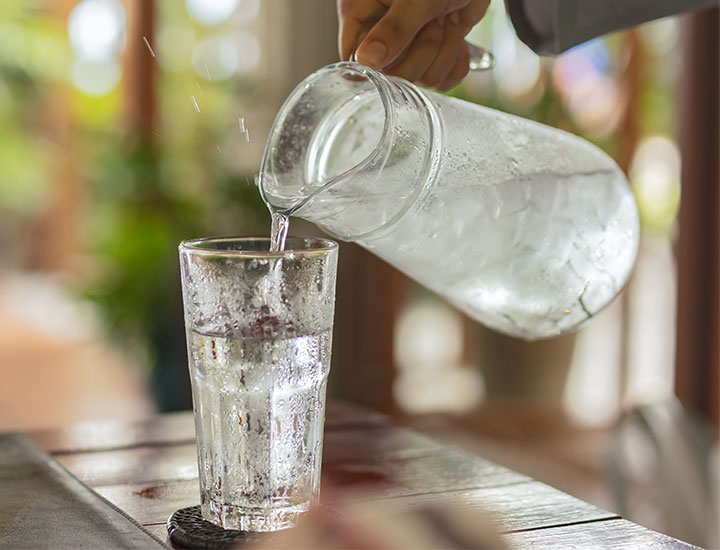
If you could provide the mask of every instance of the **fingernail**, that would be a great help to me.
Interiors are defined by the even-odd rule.
[[[384,44],[376,41],[373,41],[361,48],[357,53],[357,58],[360,63],[376,68],[382,67],[382,65],[387,55],[387,49]]]
[[[454,11],[449,14],[448,19],[449,19],[451,23],[456,25],[460,23],[460,16],[458,12]]]

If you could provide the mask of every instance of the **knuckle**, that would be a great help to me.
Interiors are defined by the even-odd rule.
[[[423,86],[430,88],[437,88],[438,84],[439,84],[439,80],[433,76],[429,77],[427,75],[422,77],[419,81]]]
[[[405,79],[411,82],[417,82],[424,72],[424,66],[416,60],[406,58],[394,68],[394,75]]]
[[[444,37],[444,28],[439,24],[435,22],[428,24],[420,30],[416,38],[416,40],[419,44],[436,46],[442,42]]]
[[[432,87],[436,87],[441,84],[443,80],[444,74],[438,71],[434,71],[433,73],[427,73],[423,76],[422,83],[427,86]]]
[[[444,80],[441,85],[441,89],[445,91],[451,88],[460,82],[467,74],[469,70],[467,63],[463,63],[458,61]]]
[[[448,67],[446,63],[436,59],[435,63],[426,71],[422,78],[422,82],[426,85],[434,87],[442,82],[449,71],[450,67]]]
[[[406,21],[396,15],[388,14],[379,21],[376,27],[376,32],[381,32],[389,38],[393,39],[404,38],[411,32]]]

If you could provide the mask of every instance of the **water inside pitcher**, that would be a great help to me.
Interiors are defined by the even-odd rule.
[[[417,88],[408,82],[351,62],[326,66],[308,77],[292,92],[278,114],[268,140],[260,174],[260,192],[271,211],[307,219],[335,237],[360,244],[484,324],[505,333],[529,339],[548,337],[576,329],[610,303],[628,279],[637,253],[639,233],[637,209],[623,173],[605,153],[576,136],[519,117]]]

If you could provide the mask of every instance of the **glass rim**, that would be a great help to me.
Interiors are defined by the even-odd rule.
[[[338,243],[331,239],[321,237],[299,236],[287,236],[286,241],[286,248],[282,251],[269,251],[270,237],[261,235],[249,235],[247,236],[221,236],[197,238],[184,240],[178,246],[179,252],[186,252],[197,255],[210,256],[252,258],[282,258],[290,256],[303,256],[326,255],[338,249]],[[211,243],[236,243],[239,242],[268,242],[268,250],[237,250],[207,247]],[[319,244],[317,248],[300,248],[289,246],[293,242],[299,242]]]

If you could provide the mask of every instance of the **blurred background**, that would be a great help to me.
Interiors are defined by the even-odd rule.
[[[494,51],[496,69],[471,75],[449,94],[577,133],[606,150],[628,174],[641,213],[643,236],[635,275],[615,303],[578,334],[530,344],[490,332],[355,245],[342,244],[330,397],[360,403],[660,531],[709,547],[716,532],[718,461],[718,379],[720,319],[718,136],[718,9],[661,20],[589,42],[554,59],[540,58],[516,39],[500,0],[493,0],[489,13],[468,38]],[[224,234],[267,234],[271,223],[253,182],[274,115],[292,88],[313,70],[337,60],[335,0],[5,0],[0,3],[0,383],[0,429],[33,429],[98,418],[135,419],[191,407],[176,246],[184,238]],[[320,234],[312,226],[293,220],[291,234]]]

